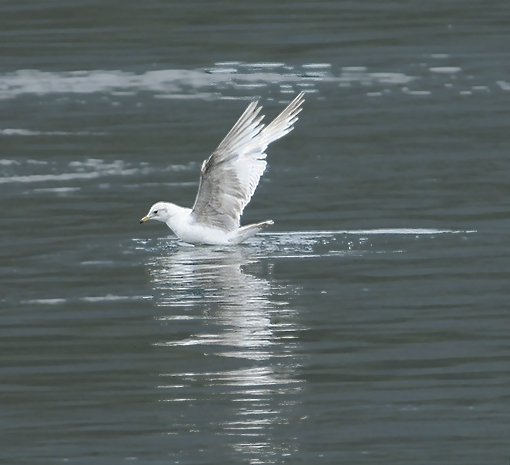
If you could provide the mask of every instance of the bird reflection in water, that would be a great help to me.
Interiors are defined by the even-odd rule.
[[[295,377],[299,362],[296,352],[300,328],[297,322],[297,312],[290,307],[287,299],[294,289],[278,284],[272,277],[272,264],[256,246],[227,248],[177,246],[164,255],[151,258],[149,269],[154,290],[155,304],[162,308],[168,308],[168,312],[160,317],[160,321],[181,329],[170,334],[181,336],[184,328],[187,332],[186,337],[157,343],[158,346],[191,351],[187,355],[189,364],[185,371],[175,372],[175,367],[162,374],[164,381],[159,387],[169,390],[165,401],[198,407],[199,424],[203,426],[205,410],[210,417],[207,422],[214,431],[231,439],[227,441],[233,453],[258,460],[292,454],[298,444],[277,444],[271,434],[272,425],[293,427],[299,420],[297,394],[302,388],[303,380]],[[196,426],[190,419],[188,410],[185,428]]]

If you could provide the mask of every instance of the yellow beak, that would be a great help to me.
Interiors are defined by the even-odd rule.
[[[146,216],[142,218],[141,217],[140,224],[141,224],[145,222],[150,220],[150,218]]]

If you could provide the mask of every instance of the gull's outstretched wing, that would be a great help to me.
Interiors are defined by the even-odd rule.
[[[297,120],[304,98],[303,91],[266,127],[261,122],[264,116],[258,116],[262,107],[258,107],[258,102],[252,102],[217,148],[209,158],[203,162],[199,189],[192,212],[196,222],[209,226],[219,228],[227,232],[237,229],[240,224],[240,218],[243,210],[250,200],[266,167],[266,155],[265,151],[270,143],[284,136],[293,129],[293,125]]]

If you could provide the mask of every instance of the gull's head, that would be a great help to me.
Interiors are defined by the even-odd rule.
[[[165,202],[158,202],[151,207],[147,215],[140,220],[140,224],[150,220],[155,220],[166,223],[170,216],[170,206],[172,205]]]

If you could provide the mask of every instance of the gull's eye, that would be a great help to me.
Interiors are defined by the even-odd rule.
[[[152,213],[157,214],[158,214],[158,210],[156,210]]]

